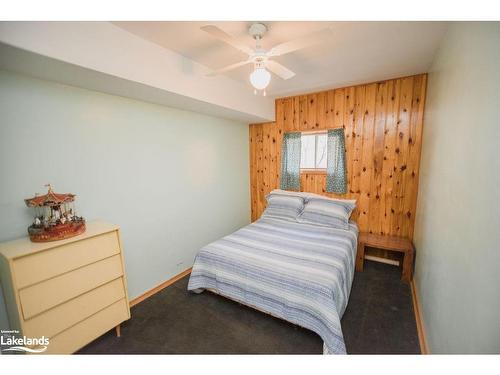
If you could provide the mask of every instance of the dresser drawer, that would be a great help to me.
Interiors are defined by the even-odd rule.
[[[55,307],[24,322],[24,328],[23,333],[29,337],[39,337],[43,336],[51,338],[69,327],[74,325],[105,308],[121,299],[125,298],[125,291],[122,277],[121,277],[110,282],[66,302]]]
[[[122,276],[123,272],[120,255],[118,254],[72,271],[41,282],[20,290],[19,295],[24,321],[34,316],[84,293],[119,277]]]
[[[53,248],[27,256],[15,259],[13,267],[16,275],[18,288],[23,288],[39,282],[78,268],[119,253],[120,249],[117,231],[107,233],[72,243]]]
[[[75,352],[107,331],[118,325],[129,318],[128,308],[126,299],[122,299],[93,315],[87,319],[64,331],[52,338],[51,337],[46,354],[66,354]]]

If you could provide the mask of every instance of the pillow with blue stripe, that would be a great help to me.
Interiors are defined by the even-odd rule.
[[[348,230],[349,228],[349,218],[356,205],[354,200],[345,200],[313,198],[308,198],[303,210],[297,219],[297,222],[338,228]]]
[[[304,198],[296,196],[277,194],[272,193],[267,196],[267,206],[265,210],[262,215],[262,217],[270,217],[283,219],[287,220],[296,221],[298,216],[302,211],[304,207]]]

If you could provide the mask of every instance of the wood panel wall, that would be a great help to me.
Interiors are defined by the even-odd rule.
[[[361,231],[376,233],[413,237],[417,192],[427,74],[413,76],[303,95],[276,99],[276,122],[250,124],[250,168],[252,221],[261,216],[266,204],[265,196],[272,190],[279,187],[281,146],[283,134],[292,131],[313,131],[341,127],[345,128],[348,183],[348,193],[341,195],[326,193],[326,173],[317,171],[301,173],[301,190],[341,198],[357,200],[357,208],[352,217],[358,224]]]

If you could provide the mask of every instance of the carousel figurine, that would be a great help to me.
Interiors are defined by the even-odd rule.
[[[76,215],[74,205],[75,195],[70,193],[66,194],[58,194],[53,191],[51,185],[47,184],[48,190],[47,194],[41,196],[36,194],[34,198],[25,199],[26,206],[35,208],[35,217],[33,222],[28,229],[29,237],[32,242],[46,242],[60,240],[72,237],[80,234],[85,231],[85,219]]]

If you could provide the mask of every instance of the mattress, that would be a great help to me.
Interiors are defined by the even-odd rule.
[[[268,217],[264,217],[255,222],[202,248],[196,256],[188,286],[188,290],[199,293],[206,289],[210,289],[224,296],[311,330],[318,334],[324,340],[324,354],[345,354],[346,350],[341,328],[340,320],[346,308],[353,280],[358,231],[357,225],[350,223],[347,230],[301,223]]]

